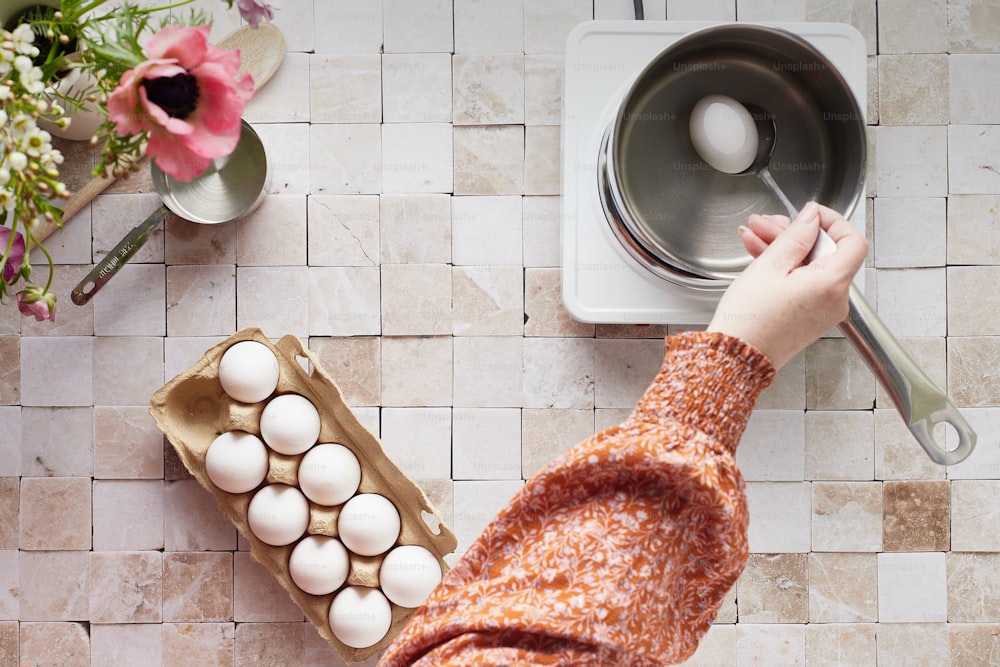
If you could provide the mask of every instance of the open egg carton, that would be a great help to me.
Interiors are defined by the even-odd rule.
[[[358,420],[342,399],[337,386],[296,336],[284,336],[275,345],[258,329],[245,329],[208,350],[199,361],[152,395],[149,411],[193,476],[213,495],[221,508],[251,545],[251,556],[275,576],[306,616],[349,663],[361,661],[387,647],[447,570],[443,557],[455,550],[458,542],[421,489],[386,456],[378,440]],[[273,385],[246,391],[244,379],[253,383],[270,374]],[[295,403],[280,414],[279,403]]]

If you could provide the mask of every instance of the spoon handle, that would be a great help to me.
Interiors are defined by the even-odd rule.
[[[932,460],[940,465],[956,465],[972,454],[976,441],[976,434],[946,394],[933,383],[901,345],[854,284],[852,282],[849,293],[849,316],[838,326],[888,394],[911,433]],[[837,245],[824,230],[820,230],[819,236],[807,260],[809,262],[832,253]],[[948,423],[960,438],[957,447],[949,450],[947,443],[939,444],[934,429],[939,423]]]

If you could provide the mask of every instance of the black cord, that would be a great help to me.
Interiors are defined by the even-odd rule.
[[[635,16],[635,20],[643,20],[644,18],[643,0],[633,0]]]

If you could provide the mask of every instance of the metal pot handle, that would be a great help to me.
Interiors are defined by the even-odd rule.
[[[966,459],[973,451],[976,443],[976,434],[948,396],[921,370],[852,282],[849,293],[849,316],[838,326],[888,394],[912,434],[933,461],[942,465],[955,465]],[[950,424],[958,434],[959,444],[953,450],[935,441],[934,427],[941,423]],[[836,250],[836,245],[825,231],[820,230],[819,237],[807,260],[811,262]]]

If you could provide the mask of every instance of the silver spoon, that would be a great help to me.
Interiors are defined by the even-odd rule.
[[[849,293],[849,316],[839,326],[889,395],[910,431],[932,460],[942,465],[955,465],[968,457],[975,448],[976,434],[945,393],[938,388],[917,365],[852,282]],[[758,107],[752,107],[753,112],[734,99],[714,94],[702,100],[693,108],[690,123],[692,143],[702,159],[718,171],[734,174],[756,174],[783,205],[791,219],[797,218],[798,211],[774,180],[768,168],[776,137],[776,127],[770,115]],[[953,427],[960,439],[954,450],[936,443],[934,429],[941,422]],[[816,243],[806,261],[811,262],[836,250],[836,245],[825,231],[821,229]]]

